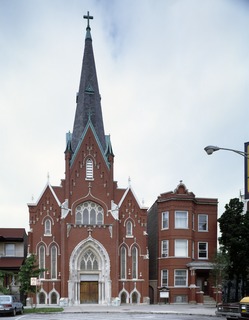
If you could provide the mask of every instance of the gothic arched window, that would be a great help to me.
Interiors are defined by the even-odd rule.
[[[81,204],[76,207],[75,218],[76,224],[91,225],[96,225],[103,224],[104,216],[104,211],[102,207],[96,203],[91,201],[88,201]]]
[[[57,277],[57,248],[54,244],[51,248],[51,277],[52,279],[56,279]]]
[[[127,255],[126,248],[123,246],[122,245],[120,252],[120,268],[121,270],[120,275],[121,279],[126,279],[126,263]]]
[[[39,268],[41,269],[45,269],[45,249],[44,245],[41,245],[39,248]],[[40,274],[40,278],[44,279],[45,277],[45,271],[42,271]]]
[[[51,304],[57,304],[57,293],[56,292],[52,292],[51,295]]]
[[[51,235],[51,220],[50,219],[46,219],[44,225],[44,234],[47,235]]]
[[[45,304],[46,297],[44,292],[40,292],[39,295],[39,304]]]
[[[138,277],[138,251],[136,247],[133,247],[132,250],[132,277],[133,279],[137,279]]]
[[[94,270],[98,270],[98,261],[95,255],[92,251],[91,249],[88,249],[83,256],[83,257],[80,264],[80,270],[86,270],[90,271]]]
[[[133,234],[133,225],[131,221],[127,221],[126,226],[126,236],[131,237]]]

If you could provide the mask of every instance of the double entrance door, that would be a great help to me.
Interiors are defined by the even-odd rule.
[[[81,281],[80,284],[80,303],[83,304],[87,304],[98,303],[98,281]]]

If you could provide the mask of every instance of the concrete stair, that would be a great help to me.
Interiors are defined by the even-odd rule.
[[[204,295],[203,298],[203,302],[205,305],[216,306],[216,302],[215,299],[207,295]]]

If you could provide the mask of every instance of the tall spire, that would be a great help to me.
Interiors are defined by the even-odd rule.
[[[76,110],[73,130],[72,137],[72,150],[75,151],[83,133],[89,121],[91,122],[94,128],[104,151],[105,151],[106,147],[104,128],[102,115],[101,102],[100,103],[101,98],[99,92],[95,63],[92,44],[91,31],[89,20],[94,18],[87,13],[84,17],[87,21],[87,25],[86,32],[84,53],[83,58],[81,75],[78,95],[77,96],[77,105]]]

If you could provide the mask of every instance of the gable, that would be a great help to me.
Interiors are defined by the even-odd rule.
[[[90,120],[89,120],[83,132],[79,142],[74,153],[70,162],[71,167],[72,167],[74,162],[78,155],[78,154],[82,148],[82,145],[84,141],[87,137],[89,133],[89,131],[91,131],[95,140],[96,147],[98,148],[101,154],[103,159],[105,162],[107,167],[110,168],[110,165],[106,156],[105,151],[102,146],[99,139],[95,129]],[[89,145],[88,144],[88,148],[90,148],[93,146]],[[109,147],[110,143],[110,141],[108,145]]]

